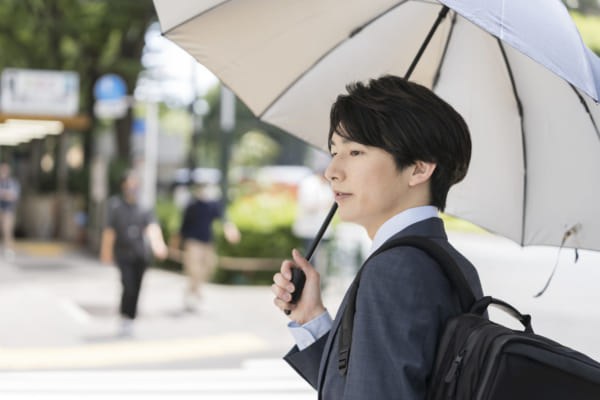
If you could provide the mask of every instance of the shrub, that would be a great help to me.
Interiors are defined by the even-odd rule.
[[[292,233],[291,229],[296,213],[296,207],[295,200],[290,192],[262,192],[252,195],[245,196],[232,203],[228,209],[228,218],[236,224],[242,235],[241,243],[235,244],[229,244],[224,238],[220,224],[215,225],[215,237],[218,254],[223,256],[240,257],[260,257],[285,258],[290,256],[292,248],[299,246],[299,241]]]

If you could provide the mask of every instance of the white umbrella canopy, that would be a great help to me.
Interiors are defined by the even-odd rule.
[[[452,10],[439,26],[410,79],[432,89],[460,112],[470,127],[473,145],[471,165],[466,179],[451,190],[446,211],[524,245],[561,245],[567,231],[576,226],[564,244],[570,247],[600,250],[600,122],[600,60],[584,45],[572,20],[560,0],[471,0],[413,1],[305,0],[301,2],[284,0],[220,1],[154,0],[164,35],[186,50],[214,73],[242,99],[257,116],[321,148],[326,148],[330,106],[349,82],[379,77],[385,74],[404,76],[444,3]]]

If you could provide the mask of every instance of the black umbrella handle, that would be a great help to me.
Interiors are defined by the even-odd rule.
[[[312,242],[305,256],[308,261],[310,261],[317,247],[329,225],[337,209],[338,205],[334,202],[327,216],[323,222],[316,236]],[[292,267],[292,277],[291,281],[294,285],[295,289],[292,296],[291,304],[296,304],[300,299],[306,279],[304,272],[300,268]]]

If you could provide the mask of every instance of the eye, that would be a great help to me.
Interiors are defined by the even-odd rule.
[[[331,152],[330,155],[332,158],[336,156],[337,154],[337,152]]]
[[[353,156],[357,156],[361,154],[362,154],[362,152],[358,150],[352,150],[351,152],[350,150],[350,155]]]

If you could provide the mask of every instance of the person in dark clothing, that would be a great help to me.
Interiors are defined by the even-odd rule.
[[[217,219],[222,219],[224,215],[222,203],[209,193],[213,187],[207,184],[196,184],[193,188],[194,199],[188,205],[184,211],[179,235],[175,236],[171,242],[171,247],[178,248],[183,238],[183,255],[182,259],[184,270],[188,278],[189,283],[184,296],[184,305],[187,311],[195,311],[201,296],[201,286],[210,276],[216,263],[216,257],[213,244],[213,237],[212,224]],[[240,239],[240,234],[236,226],[231,221],[224,221],[223,225],[225,238],[230,242],[237,243]]]
[[[466,177],[472,148],[469,131],[462,117],[448,104],[424,86],[393,76],[384,76],[366,83],[348,85],[348,94],[339,95],[332,107],[330,115],[329,147],[332,158],[325,174],[332,187],[338,207],[338,218],[363,226],[372,240],[371,255],[388,240],[413,235],[429,238],[441,246],[453,257],[477,297],[483,293],[477,272],[471,263],[450,245],[438,212],[444,209],[449,188]],[[284,359],[319,392],[319,399],[388,399],[425,400],[439,336],[447,319],[457,314],[451,286],[438,264],[425,253],[413,247],[396,247],[373,256],[364,266],[357,294],[353,333],[347,375],[338,372],[338,352],[340,320],[346,306],[346,295],[333,321],[322,302],[319,273],[295,250],[292,259],[284,261],[272,287],[275,306],[288,313],[291,321],[288,326],[297,344]],[[299,303],[290,305],[291,295],[295,289],[291,280],[291,267],[301,268],[307,278]]]
[[[161,229],[152,211],[143,209],[138,203],[139,180],[135,172],[129,171],[124,174],[121,185],[122,195],[109,198],[107,223],[102,235],[101,250],[101,259],[106,263],[116,263],[119,269],[122,283],[122,293],[120,305],[120,312],[122,319],[121,334],[127,335],[131,334],[133,321],[136,317],[138,300],[144,273],[151,259],[151,252],[158,258],[163,259],[167,257],[167,248],[164,242]]]
[[[20,195],[20,185],[18,181],[11,176],[11,166],[7,163],[0,163],[0,223],[2,232],[5,258],[10,259],[14,258],[14,227],[16,206]]]

